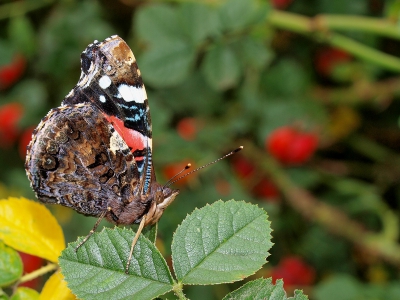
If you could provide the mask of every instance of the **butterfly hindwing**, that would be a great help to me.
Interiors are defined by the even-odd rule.
[[[109,207],[112,208],[114,216],[119,216],[123,208],[122,203],[136,200],[134,195],[138,185],[139,176],[134,158],[127,145],[95,106],[88,104],[78,104],[65,106],[51,110],[38,127],[38,131],[32,141],[27,166],[32,185],[39,199],[47,203],[55,203],[70,207],[79,212],[86,215],[98,216]],[[137,200],[133,218],[138,219],[147,208],[146,204]],[[114,222],[118,224],[118,217]]]

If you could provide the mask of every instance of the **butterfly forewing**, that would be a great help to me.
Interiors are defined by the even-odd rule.
[[[67,105],[86,102],[92,103],[102,111],[107,119],[127,144],[135,158],[141,180],[140,190],[142,195],[146,195],[149,190],[150,183],[155,180],[152,163],[152,138],[151,121],[146,91],[134,56],[128,45],[118,36],[113,36],[102,42],[95,42],[87,47],[81,56],[81,76],[77,85],[64,100],[63,104]]]

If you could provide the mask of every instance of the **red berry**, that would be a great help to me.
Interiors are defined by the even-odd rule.
[[[281,162],[288,165],[292,165],[301,164],[308,160],[312,156],[315,151],[318,144],[318,138],[315,134],[311,133],[305,133],[298,130],[294,128],[285,126],[277,129],[270,134],[266,141],[266,149],[277,159]]]
[[[18,123],[23,115],[23,110],[24,110],[22,105],[18,103],[11,103],[0,106],[0,147],[4,148],[8,148],[14,143],[18,136],[19,132]]]
[[[272,6],[278,9],[285,9],[288,5],[289,7],[290,3],[294,0],[271,0],[272,4]]]
[[[0,66],[0,90],[5,89],[9,87],[19,79],[25,70],[26,62],[25,58],[21,55],[19,54],[15,54],[17,55],[14,55],[13,59],[10,63],[6,65]]]
[[[295,164],[304,162],[308,160],[313,154],[317,146],[318,142],[318,138],[313,134],[299,134],[296,139],[293,140],[291,147],[291,151],[288,153],[287,158],[288,163],[292,163]]]
[[[195,140],[198,129],[198,125],[196,119],[192,118],[185,118],[181,120],[180,120],[178,124],[177,125],[177,129],[178,133],[183,139],[188,140]]]
[[[40,268],[43,264],[43,259],[32,255],[20,252],[19,253],[19,254],[22,260],[24,268],[24,274],[30,273]],[[38,288],[38,287],[40,283],[40,278],[36,278],[34,279],[21,284],[20,286],[23,286],[33,288]]]
[[[313,267],[307,264],[299,257],[294,256],[290,256],[285,258],[273,269],[272,273],[273,283],[278,279],[283,279],[284,283],[286,287],[294,285],[310,285],[314,282],[315,278],[315,271]]]
[[[27,151],[27,147],[30,142],[32,138],[32,134],[35,128],[36,127],[32,126],[24,130],[19,140],[19,153],[22,159],[25,160],[26,155]]]
[[[276,202],[279,201],[279,191],[278,189],[273,182],[266,178],[262,178],[253,188],[252,191],[255,196],[258,197],[266,199],[272,202]]]
[[[332,48],[326,48],[319,51],[316,55],[315,62],[315,66],[318,73],[325,76],[330,76],[333,70],[338,64],[350,61],[351,59],[350,54],[340,49]]]
[[[255,170],[255,168],[253,164],[248,160],[242,156],[238,155],[236,155],[236,156],[233,160],[233,168],[240,178],[245,178],[251,175]]]

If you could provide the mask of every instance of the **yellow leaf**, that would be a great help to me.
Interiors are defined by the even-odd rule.
[[[51,276],[45,284],[40,295],[40,300],[56,299],[59,300],[73,300],[77,299],[71,292],[68,288],[63,276],[60,272],[56,272]]]
[[[33,201],[28,200],[24,198],[15,198],[11,197],[7,199],[0,200],[0,238],[6,244],[14,249],[40,257],[56,263],[60,253],[65,247],[64,235],[60,226],[47,208],[43,205]]]

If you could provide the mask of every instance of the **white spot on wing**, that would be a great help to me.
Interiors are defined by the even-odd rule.
[[[106,99],[104,95],[100,95],[99,100],[101,101],[99,102],[105,103],[106,101]]]
[[[116,151],[130,150],[129,149],[126,143],[117,131],[114,131],[110,139],[110,149],[115,155]]]
[[[99,81],[99,84],[102,89],[106,89],[107,88],[111,85],[111,80],[109,76],[105,75],[101,77]]]
[[[118,88],[118,90],[124,100],[127,102],[135,101],[137,103],[144,103],[144,102],[147,98],[146,90],[145,90],[144,86],[137,88],[137,87],[124,84],[121,84]]]

